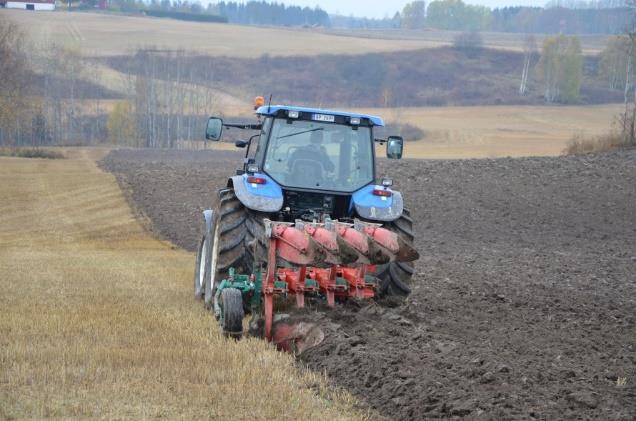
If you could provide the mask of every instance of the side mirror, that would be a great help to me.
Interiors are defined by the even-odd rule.
[[[392,159],[401,159],[403,152],[403,138],[399,136],[389,136],[387,142],[386,150],[387,158]]]
[[[210,117],[207,124],[205,137],[207,141],[208,140],[218,141],[221,137],[223,129],[223,119],[216,117]]]

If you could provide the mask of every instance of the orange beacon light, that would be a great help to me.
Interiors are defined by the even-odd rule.
[[[254,108],[255,110],[264,105],[265,104],[265,100],[263,96],[258,96],[254,98]]]

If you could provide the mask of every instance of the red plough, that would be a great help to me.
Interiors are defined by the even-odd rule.
[[[266,235],[269,240],[268,255],[266,265],[267,269],[262,286],[265,322],[265,337],[287,350],[290,346],[289,341],[305,334],[298,326],[286,325],[273,329],[274,309],[274,294],[295,294],[297,307],[304,307],[306,294],[320,295],[325,296],[328,306],[334,307],[336,301],[351,298],[366,299],[375,297],[377,284],[374,274],[377,265],[398,261],[412,261],[418,258],[418,253],[410,246],[400,240],[397,234],[377,224],[356,221],[352,224],[328,220],[324,223],[310,223],[299,221],[295,223],[276,222],[265,219]]]

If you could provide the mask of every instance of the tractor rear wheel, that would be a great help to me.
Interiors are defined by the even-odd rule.
[[[265,262],[267,255],[267,246],[265,236],[264,218],[268,216],[267,214],[247,209],[238,199],[232,189],[224,189],[219,194],[219,199],[215,211],[215,222],[212,228],[208,247],[209,253],[209,263],[205,277],[205,304],[212,309],[216,287],[220,281],[228,277],[230,268],[235,268],[237,273],[252,274],[254,261]],[[249,308],[244,309],[249,312]]]
[[[244,206],[237,198],[232,189],[224,189],[219,194],[219,199],[215,211],[215,222],[211,232],[213,233],[208,247],[210,264],[206,267],[204,300],[207,307],[212,309],[217,286],[223,279],[227,278],[231,267],[245,269],[245,250],[244,243],[246,232],[245,224],[246,216],[246,211]]]
[[[383,265],[378,265],[376,273],[376,277],[380,280],[378,291],[379,298],[397,297],[403,298],[409,295],[411,291],[409,285],[414,272],[414,262],[393,262]],[[384,224],[383,227],[399,235],[403,241],[410,245],[413,245],[414,239],[413,221],[408,210],[405,208],[402,215],[397,220]]]
[[[245,261],[247,270],[252,271],[255,262],[264,265],[267,260],[267,254],[268,246],[265,231],[264,219],[268,217],[268,215],[264,213],[251,210],[246,210],[246,235],[245,239],[246,257]]]
[[[223,332],[225,336],[240,339],[243,332],[243,327],[242,322],[244,317],[243,302],[241,291],[235,288],[229,288],[221,290],[221,304],[222,308],[221,321]]]

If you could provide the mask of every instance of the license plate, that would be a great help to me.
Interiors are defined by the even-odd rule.
[[[313,120],[317,121],[326,122],[331,122],[331,123],[335,122],[335,117],[332,115],[314,114],[313,116]]]

